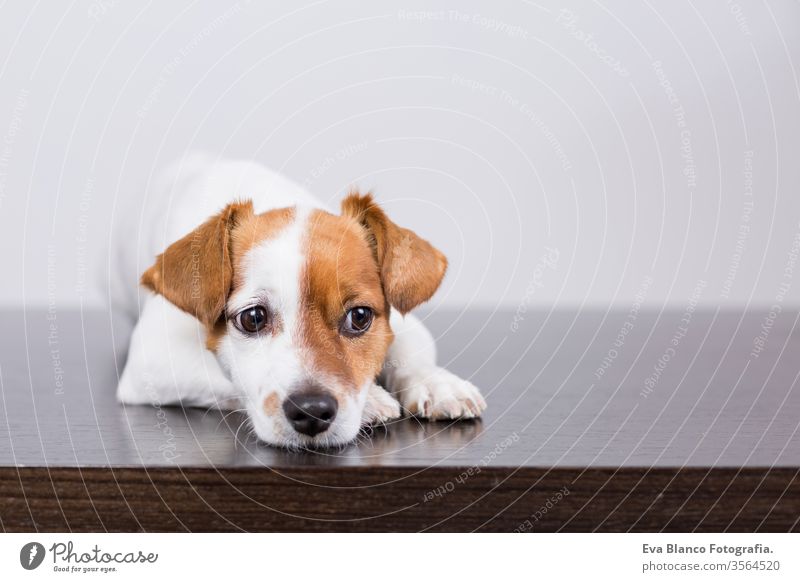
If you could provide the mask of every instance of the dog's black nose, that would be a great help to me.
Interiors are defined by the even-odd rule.
[[[327,430],[336,417],[338,406],[336,399],[328,393],[320,390],[307,390],[293,394],[284,401],[283,408],[285,415],[294,429],[303,434],[314,436]]]

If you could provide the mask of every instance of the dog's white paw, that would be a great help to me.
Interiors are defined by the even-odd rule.
[[[371,425],[383,423],[401,417],[401,411],[400,404],[395,398],[379,385],[373,384],[369,389],[362,417],[362,425]]]
[[[398,397],[402,406],[408,413],[433,420],[479,417],[486,407],[486,403],[479,391],[473,384],[440,367],[434,367],[408,372],[397,372],[392,381],[392,390]]]

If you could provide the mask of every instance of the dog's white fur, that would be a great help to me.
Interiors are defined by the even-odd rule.
[[[292,206],[297,207],[293,223],[276,237],[258,244],[247,254],[243,286],[229,297],[226,311],[234,313],[248,305],[254,294],[269,293],[269,303],[277,309],[286,330],[298,325],[300,270],[303,261],[301,239],[310,208],[327,209],[301,186],[251,161],[217,161],[205,156],[193,156],[175,164],[163,174],[147,198],[140,220],[128,216],[129,236],[116,236],[111,284],[112,301],[118,316],[129,317],[133,326],[125,369],[120,379],[117,396],[125,404],[158,404],[246,410],[259,439],[280,446],[339,445],[353,440],[361,426],[390,420],[401,415],[401,405],[409,413],[433,419],[474,417],[486,406],[477,388],[436,365],[435,339],[414,315],[401,316],[393,309],[390,320],[395,337],[387,355],[381,382],[398,400],[372,381],[339,405],[338,415],[329,429],[313,438],[296,432],[281,414],[266,414],[263,405],[265,394],[275,392],[280,402],[290,394],[291,387],[307,375],[290,332],[255,342],[231,333],[223,335],[215,354],[206,348],[206,328],[193,316],[138,285],[138,276],[153,263],[155,256],[234,200],[252,199],[255,213]]]

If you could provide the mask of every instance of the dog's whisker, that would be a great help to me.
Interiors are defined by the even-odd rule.
[[[232,410],[223,415],[217,424],[215,429],[219,429],[220,425],[229,417],[235,414],[240,413],[247,413],[247,408],[242,408],[240,409]]]
[[[245,418],[240,424],[235,433],[234,438],[234,445],[235,449],[240,441],[238,436],[241,429],[246,426],[251,429],[251,422],[249,418]],[[246,441],[242,444],[246,445]]]

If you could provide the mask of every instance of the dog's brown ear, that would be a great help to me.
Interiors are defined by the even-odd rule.
[[[231,250],[231,232],[245,217],[253,215],[252,201],[230,203],[225,209],[196,228],[192,232],[168,247],[156,260],[155,264],[145,271],[141,278],[141,284],[164,297],[179,308],[196,317],[207,326],[213,326],[221,316],[231,288],[233,273]]]
[[[375,202],[370,194],[362,195],[355,193],[345,198],[341,205],[342,214],[356,219],[366,230],[378,263],[386,297],[390,304],[403,314],[429,299],[439,287],[447,267],[447,258],[429,243],[410,230],[398,226],[392,222]]]

